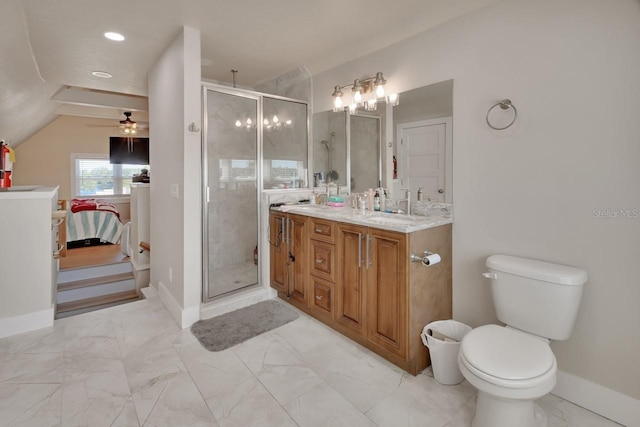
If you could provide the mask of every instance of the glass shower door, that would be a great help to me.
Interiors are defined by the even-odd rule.
[[[205,269],[204,273],[205,301],[259,283],[257,254],[258,236],[258,134],[256,126],[258,119],[258,99],[242,94],[236,94],[207,89],[205,106],[206,138],[203,152],[205,189],[207,196],[204,215],[206,232],[204,248]]]

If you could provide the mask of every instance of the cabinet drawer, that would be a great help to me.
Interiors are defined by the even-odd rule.
[[[331,243],[335,243],[335,222],[313,218],[310,218],[310,222],[311,226],[310,231],[310,238]]]
[[[333,312],[333,285],[320,279],[312,278],[312,285],[313,289],[312,296],[311,307],[320,312],[331,316]]]
[[[310,270],[311,274],[329,281],[335,282],[335,245],[319,241],[311,240],[310,261]]]

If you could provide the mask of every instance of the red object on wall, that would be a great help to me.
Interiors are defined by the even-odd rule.
[[[11,187],[11,180],[12,164],[10,156],[10,151],[5,144],[1,144],[0,155],[0,188],[6,188]]]

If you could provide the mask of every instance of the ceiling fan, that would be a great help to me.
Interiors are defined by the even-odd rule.
[[[137,134],[137,123],[131,119],[132,113],[128,111],[124,112],[125,120],[120,120],[119,132],[124,135],[128,136],[132,136]]]

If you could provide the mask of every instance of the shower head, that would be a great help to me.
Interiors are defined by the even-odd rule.
[[[326,140],[322,140],[321,142],[322,146],[323,144],[327,150],[328,151],[332,151],[332,149],[330,145],[330,142]]]

